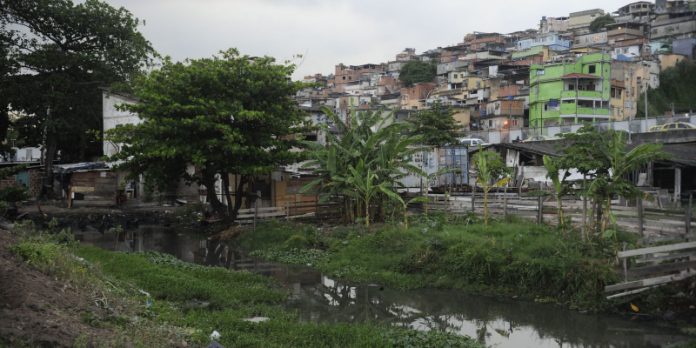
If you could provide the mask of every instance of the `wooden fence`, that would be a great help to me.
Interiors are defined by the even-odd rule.
[[[665,284],[696,276],[696,242],[686,242],[622,251],[617,253],[617,257],[621,260],[623,279],[620,283],[606,286],[604,291],[608,293],[620,291],[624,291],[606,297],[609,299],[634,294]]]
[[[240,224],[255,224],[259,220],[279,218],[288,220],[299,219],[315,219],[319,221],[335,221],[341,218],[341,214],[340,205],[336,203],[319,203],[315,201],[307,202],[297,202],[287,201],[284,206],[270,207],[258,207],[258,205],[253,208],[247,209],[240,209],[237,216],[236,222]]]
[[[644,245],[654,245],[648,247],[618,252],[617,257],[620,261],[617,271],[623,278],[620,283],[605,286],[605,292],[609,294],[608,299],[634,294],[662,285],[696,276],[696,240],[692,210],[692,198],[683,210],[644,208],[640,199],[634,208],[623,205],[612,205],[612,212],[619,228],[640,234]],[[510,215],[545,223],[556,224],[558,220],[557,209],[557,201],[552,197],[526,197],[515,194],[506,194],[494,193],[489,196],[489,212],[493,215],[503,216]],[[481,195],[476,194],[467,196],[432,195],[427,209],[455,214],[481,213],[483,209],[483,199]],[[562,199],[565,216],[573,225],[583,228],[592,217],[588,216],[588,202],[572,199]],[[672,243],[663,245],[655,245],[660,243]]]
[[[694,240],[695,227],[689,204],[683,210],[648,208],[644,208],[641,203],[634,207],[615,204],[611,206],[618,227],[624,230],[637,232],[643,239],[645,244],[674,241],[684,241],[690,238]],[[558,223],[557,206],[557,201],[551,196],[540,197],[536,196],[524,196],[517,193],[491,193],[489,197],[489,213],[493,216],[501,216],[512,215],[540,223],[542,222],[554,225]],[[462,215],[474,212],[478,214],[483,213],[483,194],[477,193],[472,198],[471,194],[464,196],[430,195],[427,209],[458,215]],[[581,229],[592,219],[590,215],[590,203],[570,197],[563,198],[563,206],[565,217],[575,226]]]

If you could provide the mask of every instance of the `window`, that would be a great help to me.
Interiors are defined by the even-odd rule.
[[[596,73],[596,65],[591,65],[588,67],[588,71],[591,75],[592,74]]]
[[[593,108],[594,106],[594,102],[591,100],[578,100],[577,105],[578,103],[578,107]]]
[[[569,87],[566,89],[572,91],[575,90],[575,85],[571,83],[571,84],[566,85]]]
[[[620,89],[615,88],[611,88],[611,98],[620,98],[621,96],[621,94]]]

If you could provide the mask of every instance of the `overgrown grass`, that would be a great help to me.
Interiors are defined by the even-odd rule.
[[[121,331],[122,335],[105,342],[105,346],[165,347],[184,340],[193,346],[206,346],[209,341],[208,336],[214,329],[221,333],[220,342],[227,347],[481,347],[478,343],[468,338],[440,332],[420,332],[373,323],[345,324],[323,324],[300,322],[296,314],[287,310],[282,306],[288,294],[267,278],[246,272],[237,272],[219,268],[190,265],[165,254],[153,253],[137,254],[112,252],[89,246],[82,246],[72,243],[59,243],[55,237],[25,238],[14,250],[28,262],[40,269],[49,270],[48,265],[61,264],[60,268],[85,269],[85,283],[100,291],[108,290],[110,299],[119,299],[130,304],[133,310],[113,318],[83,317],[83,321],[97,327],[106,327]],[[243,320],[255,316],[269,317],[267,322],[254,323]],[[76,346],[87,345],[87,337],[76,342]],[[72,271],[54,273],[69,277]]]
[[[269,259],[284,262],[295,260],[299,263],[313,262],[321,271],[355,282],[377,282],[390,286],[402,288],[437,287],[460,288],[481,292],[520,296],[545,301],[563,302],[573,307],[595,308],[601,305],[604,285],[615,281],[610,254],[600,245],[588,245],[575,238],[565,237],[555,229],[522,221],[495,222],[487,227],[467,219],[451,223],[436,215],[418,222],[408,229],[392,225],[381,225],[367,232],[360,227],[345,227],[320,229],[305,225],[289,225],[285,223],[270,223],[258,228],[256,232],[243,234],[239,243],[244,248]],[[322,257],[309,260],[303,257],[290,258],[297,250],[316,250]],[[286,244],[291,240],[307,240],[302,249],[295,242],[291,248]]]
[[[150,292],[156,300],[153,310],[159,321],[180,327],[192,328],[193,339],[197,342],[205,342],[207,335],[215,329],[222,334],[221,344],[232,347],[263,347],[400,346],[438,346],[442,343],[455,347],[477,347],[474,342],[466,338],[440,333],[414,333],[408,330],[367,323],[359,324],[320,324],[299,322],[295,314],[288,312],[281,306],[287,295],[283,290],[274,287],[268,278],[246,272],[233,272],[222,268],[182,266],[179,261],[163,262],[160,254],[129,254],[109,252],[93,247],[82,246],[76,249],[77,254],[101,266],[102,271],[122,281],[131,282]],[[250,323],[242,319],[255,316],[269,317],[269,321],[261,323]],[[412,337],[407,344],[403,342],[404,337]],[[197,308],[201,302],[206,303],[205,308]]]
[[[96,337],[88,337],[82,332],[73,344],[76,348],[92,346],[96,339],[100,346],[109,347],[131,346],[138,347],[157,347],[170,346],[174,343],[188,338],[190,334],[181,328],[151,320],[153,313],[144,305],[144,299],[138,288],[117,281],[101,272],[99,268],[74,254],[74,249],[78,246],[69,230],[60,230],[50,223],[48,231],[36,230],[32,224],[18,225],[14,232],[19,233],[20,241],[10,249],[35,269],[59,279],[93,303],[93,307],[81,313],[79,320],[84,323],[95,328],[107,329],[111,333]],[[27,342],[27,347],[35,345],[31,342]]]

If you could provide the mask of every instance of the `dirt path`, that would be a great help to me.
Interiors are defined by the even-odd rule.
[[[83,294],[77,289],[66,283],[31,268],[9,250],[16,240],[8,231],[0,230],[0,346],[3,342],[9,346],[23,345],[56,347],[73,346],[77,338],[81,337],[98,344],[100,337],[112,336],[109,331],[92,327],[84,323],[80,319],[91,313],[98,315],[100,310],[91,300],[89,295]]]

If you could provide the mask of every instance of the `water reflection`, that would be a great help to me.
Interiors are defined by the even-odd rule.
[[[581,314],[552,305],[465,295],[459,291],[430,289],[405,291],[383,288],[378,285],[353,285],[340,282],[309,268],[281,265],[259,261],[244,257],[229,244],[186,233],[175,233],[168,229],[146,226],[130,232],[81,233],[78,237],[85,242],[109,249],[125,251],[157,251],[169,253],[185,261],[251,271],[272,277],[288,288],[290,294],[288,306],[298,312],[302,320],[321,322],[343,322],[376,321],[419,330],[441,330],[473,337],[489,346],[498,347],[661,347],[688,339],[672,329],[660,327],[653,322],[635,322],[611,316]]]

